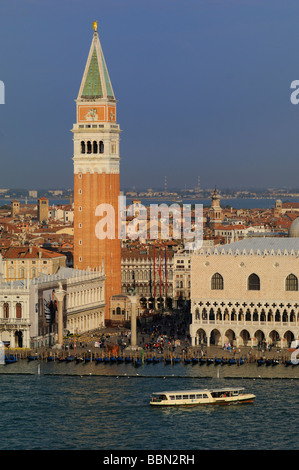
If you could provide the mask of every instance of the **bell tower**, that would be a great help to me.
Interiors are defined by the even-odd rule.
[[[106,278],[105,283],[106,319],[109,319],[109,305],[111,296],[121,294],[121,247],[118,232],[118,197],[120,192],[119,173],[119,139],[120,129],[116,119],[116,101],[102,49],[97,29],[97,22],[93,22],[94,33],[76,103],[76,122],[73,126],[74,158],[74,268],[86,270],[104,268]],[[115,217],[111,222],[115,229],[114,236],[104,237],[99,237],[95,230],[99,219],[96,208],[103,203],[112,207]]]

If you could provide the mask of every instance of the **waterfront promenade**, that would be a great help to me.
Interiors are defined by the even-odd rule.
[[[208,347],[204,344],[193,348],[190,343],[188,316],[182,314],[175,316],[158,317],[151,321],[138,326],[137,333],[137,350],[130,350],[130,329],[122,327],[110,328],[104,328],[92,331],[80,335],[65,337],[62,348],[52,347],[46,347],[31,349],[5,349],[6,358],[25,359],[32,360],[37,358],[43,361],[74,361],[81,362],[104,361],[109,362],[138,361],[149,364],[153,361],[162,362],[169,364],[181,362],[187,364],[205,363],[210,364],[248,364],[252,363],[272,365],[281,364],[289,364],[291,357],[291,351],[274,346],[252,347],[248,346],[223,348],[219,346],[212,345]]]

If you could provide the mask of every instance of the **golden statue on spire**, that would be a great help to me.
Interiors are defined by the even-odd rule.
[[[93,24],[93,28],[96,33],[97,31],[97,21],[94,21]]]

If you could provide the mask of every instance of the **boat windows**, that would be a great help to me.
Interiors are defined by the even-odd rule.
[[[166,400],[167,400],[167,399],[166,395],[159,395],[158,399],[162,401],[163,399],[163,401]]]
[[[202,397],[203,399],[202,394],[197,394],[196,397],[196,399],[202,399]]]
[[[195,394],[193,395],[194,394],[190,395],[190,399],[195,399]]]
[[[182,399],[182,395],[176,395],[176,400],[181,400]]]
[[[171,400],[175,400],[175,396],[174,395],[170,395],[170,398]]]
[[[203,398],[209,398],[207,394],[204,393],[203,396]]]

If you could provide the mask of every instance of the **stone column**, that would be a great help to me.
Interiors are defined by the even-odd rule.
[[[64,328],[63,321],[63,302],[66,292],[63,290],[61,285],[60,285],[58,290],[55,291],[55,296],[57,300],[58,306],[58,344],[61,345],[63,344],[63,332]]]
[[[129,296],[131,303],[131,346],[136,347],[137,345],[137,300],[136,296]]]

